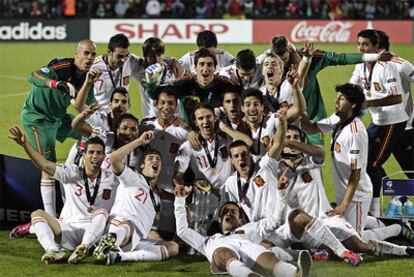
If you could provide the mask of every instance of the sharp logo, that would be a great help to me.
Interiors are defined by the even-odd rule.
[[[54,26],[49,25],[45,25],[41,22],[31,26],[28,22],[21,22],[19,25],[15,26],[6,25],[0,26],[0,40],[62,40],[66,39],[67,35],[66,26],[65,24]]]

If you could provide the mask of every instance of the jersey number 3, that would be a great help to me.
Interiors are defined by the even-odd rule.
[[[135,197],[136,199],[144,204],[145,204],[146,201],[148,196],[148,193],[146,192],[141,188],[139,188],[139,192]]]

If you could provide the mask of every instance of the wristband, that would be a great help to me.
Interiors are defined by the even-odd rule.
[[[51,80],[50,82],[50,86],[52,89],[56,89],[58,81],[54,80]]]
[[[310,63],[311,61],[311,57],[309,57],[304,56],[302,57],[302,61],[304,61],[306,63]]]

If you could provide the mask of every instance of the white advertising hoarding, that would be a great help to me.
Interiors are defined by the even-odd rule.
[[[253,25],[251,20],[162,20],[116,19],[92,19],[90,22],[90,38],[94,41],[100,43],[107,43],[110,37],[118,33],[123,33],[129,38],[132,43],[141,43],[149,37],[155,36],[160,38],[166,43],[196,43],[196,38],[198,33],[204,30],[210,30],[216,33],[219,43],[252,43],[253,34],[252,33]]]

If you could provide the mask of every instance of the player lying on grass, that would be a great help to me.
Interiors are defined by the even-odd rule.
[[[113,207],[111,211],[109,228],[108,233],[102,237],[99,244],[93,253],[96,259],[102,261],[106,260],[106,264],[110,265],[122,261],[152,261],[163,260],[178,254],[178,246],[175,242],[167,241],[150,241],[146,239],[151,229],[154,219],[160,208],[160,197],[154,192],[157,188],[156,183],[160,173],[162,164],[160,153],[156,150],[148,150],[142,155],[138,165],[138,173],[134,171],[124,164],[123,160],[131,151],[140,146],[149,144],[155,137],[155,131],[146,131],[138,138],[123,146],[112,153],[110,157],[113,172],[117,176],[119,183]]]
[[[227,273],[233,276],[259,276],[258,273],[276,276],[303,276],[308,276],[312,263],[308,252],[304,251],[299,254],[299,273],[295,266],[280,260],[269,250],[258,244],[251,242],[256,240],[262,234],[272,230],[280,225],[283,218],[283,207],[272,216],[272,224],[267,224],[269,221],[256,222],[243,225],[242,215],[242,211],[239,205],[234,202],[227,202],[223,204],[219,211],[219,216],[220,232],[208,237],[203,235],[188,227],[187,216],[185,205],[186,198],[193,188],[180,185],[175,185],[175,211],[177,234],[179,237],[206,257],[210,263],[211,272],[217,274],[222,274]]]
[[[97,137],[89,139],[86,144],[84,158],[84,167],[69,165],[62,166],[47,160],[31,146],[26,137],[18,126],[11,128],[9,138],[13,139],[16,143],[23,147],[29,157],[37,167],[59,181],[64,185],[66,199],[59,220],[42,210],[36,210],[31,215],[33,228],[39,242],[46,252],[41,259],[46,264],[62,261],[67,258],[65,249],[70,250],[75,250],[69,258],[68,263],[79,263],[87,254],[89,249],[103,233],[108,217],[108,211],[111,203],[110,199],[113,180],[113,175],[108,171],[101,169],[101,165],[105,157],[103,141]]]

